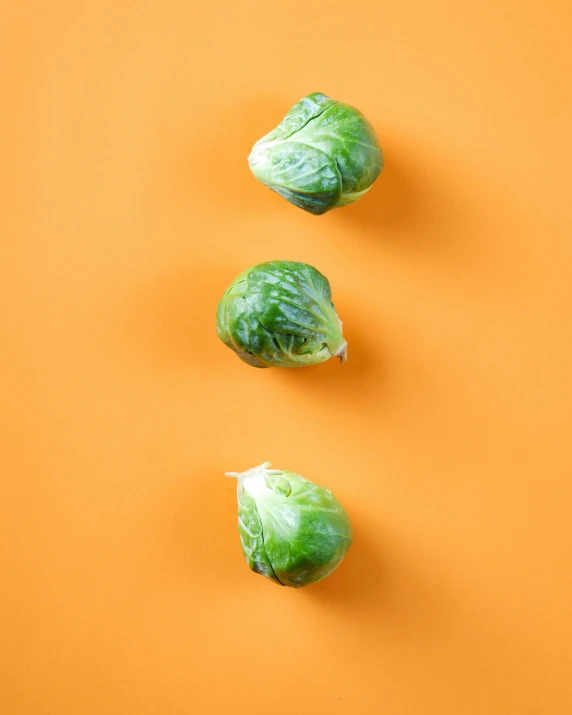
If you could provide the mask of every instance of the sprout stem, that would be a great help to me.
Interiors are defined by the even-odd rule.
[[[236,478],[240,481],[255,474],[259,472],[266,472],[267,468],[271,466],[271,462],[266,462],[262,464],[241,473],[237,472],[226,472],[224,476],[228,477]]]
[[[348,345],[347,341],[344,341],[343,345],[335,352],[332,354],[336,357],[339,357],[342,364],[347,360],[347,351]]]

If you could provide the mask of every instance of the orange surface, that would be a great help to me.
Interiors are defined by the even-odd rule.
[[[510,2],[261,2],[55,2],[12,3],[3,12],[1,141],[2,145],[0,571],[0,712],[4,715],[178,715],[376,713],[387,715],[568,715],[572,711],[571,442],[572,369],[570,4],[562,0]],[[310,91],[321,91],[360,108],[378,129],[387,167],[370,193],[355,205],[315,218],[291,206],[252,179],[245,161],[253,142],[277,123],[293,102]],[[250,369],[218,341],[213,324],[216,302],[229,281],[248,265],[276,257],[312,262],[329,277],[349,342],[349,360],[296,371]],[[222,475],[267,460],[328,485],[345,505],[355,527],[355,542],[345,562],[328,581],[304,590],[282,589],[249,572],[242,558],[236,528],[235,484]]]

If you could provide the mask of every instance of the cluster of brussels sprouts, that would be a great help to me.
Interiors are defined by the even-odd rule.
[[[277,127],[255,144],[249,157],[250,170],[258,180],[299,208],[317,216],[355,201],[367,192],[381,172],[384,161],[374,128],[358,110],[319,93],[312,93],[295,104]],[[241,273],[224,292],[217,309],[217,331],[222,342],[234,351],[241,360],[253,367],[305,367],[337,357],[343,362],[347,359],[347,344],[342,333],[342,324],[334,307],[330,285],[326,277],[315,268],[304,263],[277,260],[256,265]],[[238,479],[238,503],[239,531],[243,552],[251,569],[278,584],[298,588],[322,580],[338,566],[351,544],[352,529],[345,511],[329,490],[286,470],[271,470],[269,462],[242,473],[228,473]]]

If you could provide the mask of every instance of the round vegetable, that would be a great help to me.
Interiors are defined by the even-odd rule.
[[[329,490],[286,470],[271,470],[268,462],[242,473],[226,473],[238,479],[238,528],[242,547],[247,563],[252,570],[280,585],[298,588],[320,581],[333,572],[341,562],[352,542],[352,528],[344,509]]]
[[[357,109],[332,99],[321,93],[312,93],[293,106],[279,125],[255,144],[249,157],[250,168],[257,179],[295,205],[313,214],[318,215],[356,200],[369,190],[383,168],[383,158],[378,138],[372,125]]]
[[[224,293],[217,310],[217,331],[220,339],[238,355],[240,359],[252,366],[260,368],[274,367],[301,367],[323,362],[335,355],[345,362],[347,355],[347,343],[342,336],[342,324],[337,315],[331,300],[331,289],[328,280],[317,269],[304,263],[287,261],[273,261],[257,265],[240,274]]]

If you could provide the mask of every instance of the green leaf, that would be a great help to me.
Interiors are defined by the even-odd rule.
[[[296,205],[316,215],[324,213],[335,206],[341,198],[342,184],[340,173],[334,160],[326,153],[318,148],[296,142],[289,141],[268,146],[264,152],[252,158],[251,169],[257,179]]]
[[[290,137],[295,133],[300,130],[311,120],[319,116],[327,109],[337,102],[321,93],[316,92],[305,97],[295,104],[288,112],[280,124],[260,141],[264,143],[276,140],[283,140]]]
[[[242,547],[245,558],[251,570],[282,585],[272,567],[265,549],[262,522],[258,513],[255,500],[239,484],[238,511],[238,528]]]

